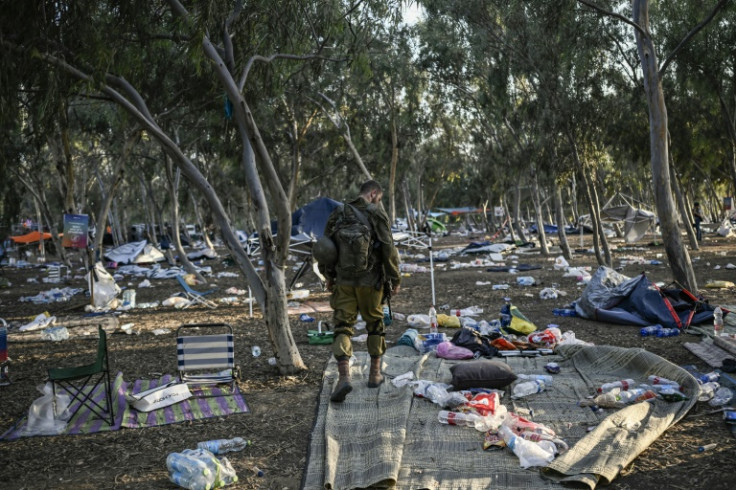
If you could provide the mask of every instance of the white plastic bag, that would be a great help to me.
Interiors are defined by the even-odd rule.
[[[555,259],[554,268],[556,270],[564,270],[568,268],[569,264],[564,257],[565,256],[559,256]]]
[[[44,386],[40,385],[36,388],[44,395],[34,400],[28,412],[28,421],[22,432],[23,436],[50,435],[58,435],[65,429],[70,415],[68,412],[70,401],[70,396],[65,392],[57,392],[56,399],[56,403],[54,403],[53,387],[51,382],[47,382]]]
[[[100,308],[104,308],[110,306],[116,298],[122,291],[115,282],[114,278],[106,271],[102,263],[99,262],[94,265],[94,270],[87,274],[88,283],[93,295],[93,306]]]

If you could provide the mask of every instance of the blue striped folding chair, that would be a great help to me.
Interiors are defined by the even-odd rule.
[[[238,376],[239,370],[234,361],[234,339],[232,326],[224,323],[206,323],[204,324],[188,324],[180,326],[177,330],[177,352],[178,370],[180,381],[192,385],[209,385],[229,383],[232,391],[234,387],[235,380]]]

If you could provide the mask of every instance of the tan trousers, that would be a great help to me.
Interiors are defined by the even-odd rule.
[[[379,357],[383,355],[386,349],[385,334],[381,301],[383,292],[369,286],[358,286],[336,285],[330,300],[330,304],[334,311],[333,320],[335,324],[335,337],[332,345],[335,358],[339,360],[351,357],[353,353],[351,339],[355,334],[354,326],[357,321],[357,315],[359,311],[366,324],[366,329],[368,334],[367,349],[370,356]]]

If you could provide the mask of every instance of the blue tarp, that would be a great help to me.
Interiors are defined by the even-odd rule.
[[[609,323],[639,326],[646,326],[659,324],[667,328],[684,328],[713,320],[713,307],[692,295],[687,290],[673,287],[660,288],[650,282],[644,274],[630,279],[607,268],[602,266],[596,273],[577,302],[576,311],[583,317]]]

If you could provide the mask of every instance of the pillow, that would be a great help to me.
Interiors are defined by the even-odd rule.
[[[474,388],[491,388],[500,389],[507,386],[517,379],[517,377],[508,365],[499,361],[487,360],[478,360],[465,363],[460,363],[455,365],[450,368],[452,375],[452,385],[456,390],[460,390]]]

